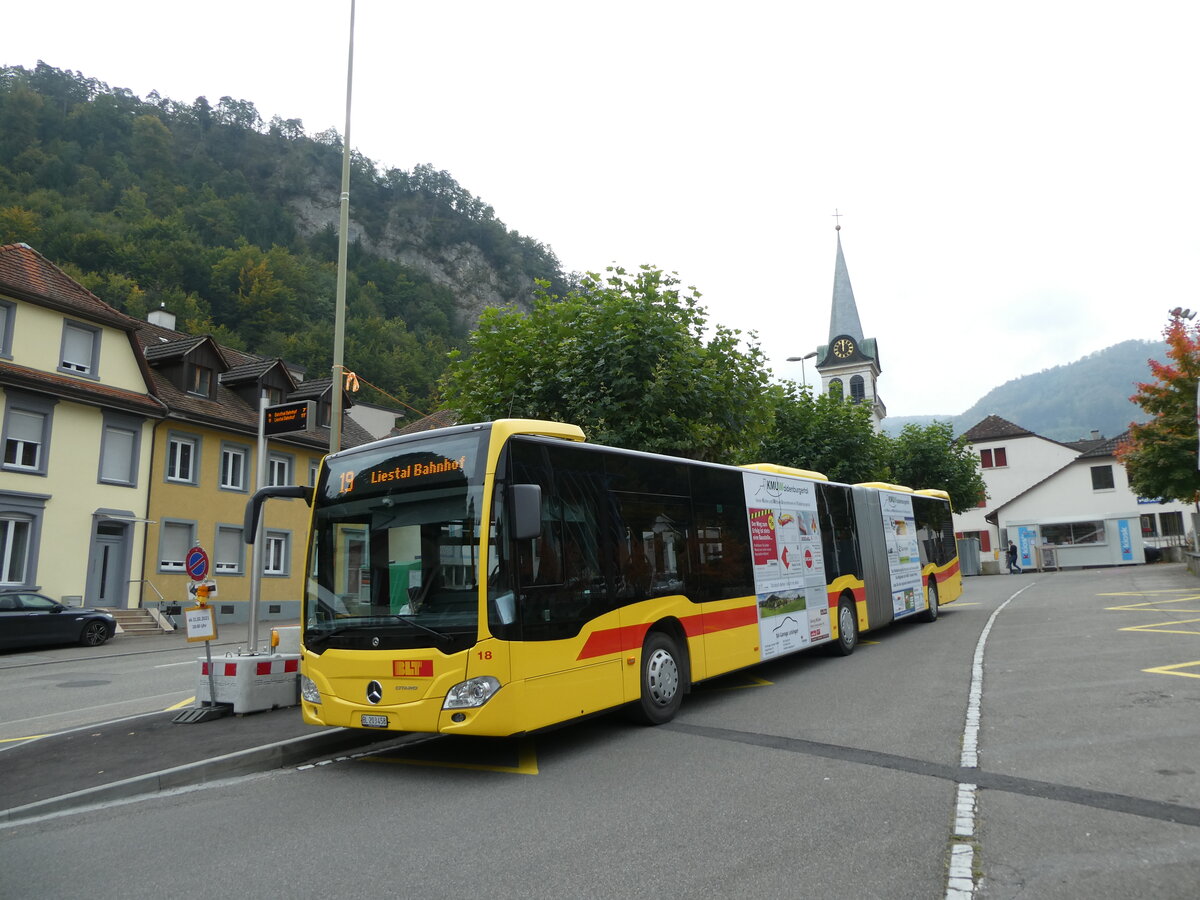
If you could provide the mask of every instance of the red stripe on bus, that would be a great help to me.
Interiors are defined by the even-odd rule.
[[[581,660],[639,649],[642,645],[650,624],[640,624],[596,631],[589,635],[577,658]],[[756,604],[729,610],[710,612],[699,615],[684,617],[683,622],[685,632],[689,638],[758,623]]]

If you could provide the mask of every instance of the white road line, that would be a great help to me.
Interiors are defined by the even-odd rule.
[[[974,878],[976,838],[977,785],[962,782],[957,789],[954,831],[950,844],[951,855],[945,896],[946,900],[973,900],[977,886]],[[1019,595],[1037,582],[1032,582],[1012,595],[993,611],[979,637],[972,663],[972,675],[963,732],[960,767],[979,769],[979,740],[983,687],[983,667],[985,646],[992,627],[1000,612]]]

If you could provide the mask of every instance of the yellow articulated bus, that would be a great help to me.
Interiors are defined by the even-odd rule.
[[[313,503],[302,623],[301,702],[304,720],[315,725],[498,736],[526,733],[621,706],[651,725],[671,720],[693,683],[825,643],[844,655],[853,652],[861,633],[910,616],[935,621],[939,607],[961,595],[961,581],[947,494],[882,484],[844,486],[816,473],[770,465],[733,467],[588,444],[576,425],[509,419],[392,438],[327,456],[315,488],[264,488],[247,509],[246,535],[253,535],[261,501],[270,496],[306,496]]]

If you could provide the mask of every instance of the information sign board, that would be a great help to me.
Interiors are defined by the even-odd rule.
[[[314,418],[313,401],[301,401],[265,407],[264,412],[263,433],[268,435],[307,430],[309,424]]]
[[[214,607],[208,606],[187,607],[184,611],[188,642],[211,641],[217,637],[217,626]]]

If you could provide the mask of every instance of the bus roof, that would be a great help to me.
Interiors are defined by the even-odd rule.
[[[756,463],[740,466],[740,468],[763,471],[776,474],[795,476],[815,480],[828,481],[828,477],[819,472],[783,466],[771,463]]]

